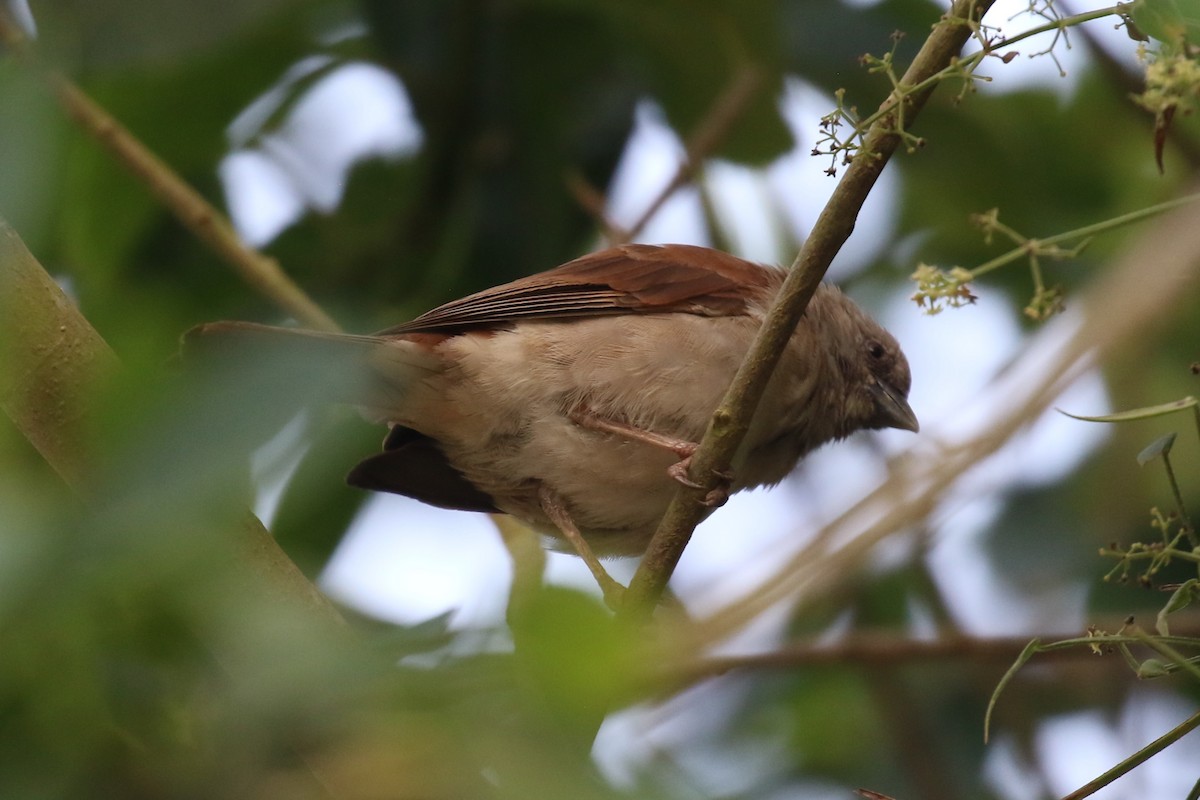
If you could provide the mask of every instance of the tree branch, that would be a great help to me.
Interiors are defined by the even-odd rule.
[[[661,668],[660,677],[670,688],[672,694],[696,682],[744,669],[793,669],[815,666],[843,665],[865,667],[899,667],[907,664],[956,660],[1010,665],[1035,637],[1051,642],[1055,637],[1048,634],[1043,636],[979,637],[956,634],[926,641],[889,635],[857,634],[831,644],[798,643],[771,652],[740,656],[709,657],[697,659],[688,657],[667,663]],[[1096,659],[1095,652],[1085,647],[1039,652],[1038,660]],[[1125,661],[1113,661],[1125,669]]]
[[[690,475],[700,488],[679,487],[630,585],[620,616],[632,620],[645,619],[658,601],[694,529],[705,513],[702,500],[716,484],[718,474],[728,469],[784,347],[831,262],[852,231],[863,202],[901,140],[895,124],[896,114],[885,114],[869,129],[863,144],[828,201],[793,264],[792,269],[727,394],[713,416],[700,447],[693,458]],[[919,84],[951,63],[971,34],[969,19],[979,19],[991,4],[991,0],[958,0],[935,27],[901,80],[901,88]],[[932,86],[916,93],[893,92],[882,108],[902,112],[907,125],[911,123],[934,90]]]
[[[91,468],[82,435],[88,418],[88,390],[101,378],[120,369],[116,356],[29,252],[12,229],[0,219],[0,362],[0,408],[74,491],[86,500],[93,495],[94,472]],[[342,620],[339,612],[290,560],[257,518],[247,511],[238,541],[245,544],[240,562],[252,572],[243,579],[271,594],[297,601],[326,620]]]
[[[0,42],[19,56],[19,60],[32,68],[47,85],[69,117],[147,187],[156,198],[190,231],[228,264],[251,287],[286,313],[306,325],[320,330],[337,331],[339,327],[281,268],[277,261],[246,245],[226,217],[77,86],[60,73],[38,65],[21,30],[0,7]]]
[[[4,335],[0,337],[0,406],[30,443],[74,491],[86,497],[90,471],[87,455],[81,446],[88,408],[81,387],[94,385],[96,379],[116,370],[118,363],[114,353],[35,260],[12,229],[0,219],[0,318]]]

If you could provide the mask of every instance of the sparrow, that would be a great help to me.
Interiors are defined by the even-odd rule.
[[[511,514],[563,547],[569,543],[601,557],[643,553],[680,481],[688,482],[686,466],[782,284],[785,271],[698,246],[627,244],[589,254],[553,269],[452,301],[407,322],[371,335],[336,334],[242,322],[212,322],[189,331],[186,342],[238,346],[254,344],[296,356],[298,364],[334,361],[357,372],[343,396],[370,418],[390,426],[381,451],[354,466],[346,480],[353,487],[405,495],[442,508]],[[911,380],[909,366],[896,340],[836,287],[823,283],[812,297],[775,370],[727,477],[729,492],[778,483],[813,449],[861,430],[891,428],[919,431],[918,421],[907,401]]]

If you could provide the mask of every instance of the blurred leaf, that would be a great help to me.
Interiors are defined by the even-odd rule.
[[[856,670],[840,667],[807,671],[795,684],[791,698],[791,712],[794,720],[791,735],[791,745],[806,768],[817,772],[841,774],[847,765],[847,755],[856,752],[879,752],[886,744],[879,711],[871,700],[864,677]]]
[[[1072,418],[1085,421],[1102,422],[1120,422],[1132,420],[1143,419],[1166,415],[1182,410],[1196,407],[1200,402],[1195,397],[1186,397],[1179,400],[1154,406],[1128,410],[1107,415],[1093,416],[1078,415],[1058,409],[1060,413]]]
[[[1170,673],[1168,666],[1158,658],[1149,658],[1139,663],[1135,675],[1141,680],[1167,677]]]
[[[11,61],[0,60],[0,95],[3,99],[4,113],[0,115],[0,202],[0,213],[16,230],[20,230],[27,245],[37,252],[44,252],[51,239],[52,229],[49,220],[60,200],[57,191],[62,175],[62,150],[67,137],[67,123],[42,85]]]
[[[590,741],[596,725],[631,688],[630,681],[639,674],[632,660],[636,652],[635,643],[596,599],[581,592],[548,585],[520,608],[520,613],[511,621],[518,659],[532,682],[530,699],[538,710],[576,730],[582,741]]]
[[[422,212],[419,207],[421,166],[418,161],[370,159],[355,165],[347,176],[342,202],[336,215],[309,213],[282,233],[268,248],[292,276],[324,300],[326,307],[351,330],[367,332],[389,327],[435,306],[458,288],[461,277],[423,259],[423,253],[404,233],[402,221]]]
[[[378,451],[384,431],[382,427],[368,425],[343,408],[343,413],[321,415],[312,440],[286,485],[270,527],[281,545],[307,576],[315,578],[326,565],[366,498],[363,492],[346,486],[345,476],[357,461]]]
[[[1140,31],[1159,41],[1173,46],[1186,42],[1195,45],[1200,43],[1200,3],[1195,0],[1138,0],[1129,7],[1129,12]]]
[[[1193,578],[1184,582],[1177,587],[1168,601],[1158,614],[1156,620],[1156,631],[1163,636],[1170,636],[1167,616],[1184,608],[1200,597],[1200,580]]]
[[[81,67],[102,69],[152,66],[160,68],[186,60],[242,34],[246,29],[260,26],[264,20],[284,14],[293,19],[316,4],[311,0],[215,0],[202,4],[179,0],[123,0],[119,3],[84,0],[60,0],[53,4],[34,4],[34,10],[43,46],[53,49],[69,46],[72,59]]]
[[[1165,456],[1170,452],[1177,435],[1173,432],[1160,437],[1147,446],[1138,454],[1137,459],[1139,465],[1144,465],[1149,462],[1160,456]]]

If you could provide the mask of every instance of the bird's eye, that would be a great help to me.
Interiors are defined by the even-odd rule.
[[[872,340],[867,342],[866,349],[870,358],[877,361],[882,359],[886,353],[886,348],[879,342]]]

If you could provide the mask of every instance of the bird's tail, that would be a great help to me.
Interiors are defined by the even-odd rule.
[[[415,383],[440,370],[440,361],[428,348],[401,338],[326,332],[232,321],[201,324],[183,335],[184,362],[202,362],[230,366],[252,375],[258,388],[303,402],[317,400],[349,403],[362,407],[369,415],[387,419],[394,409],[402,407],[406,396]]]

